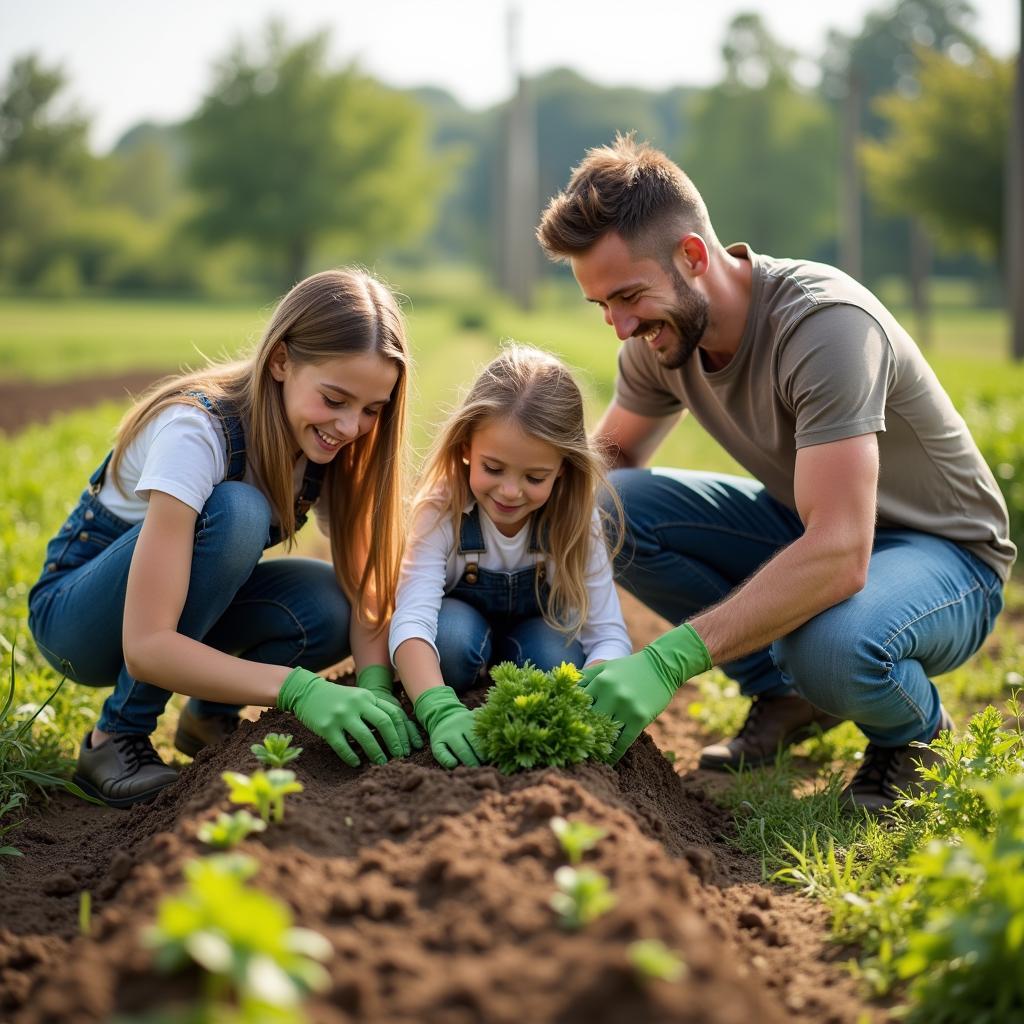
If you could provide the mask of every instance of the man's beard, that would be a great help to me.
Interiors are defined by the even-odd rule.
[[[674,344],[656,351],[655,355],[661,365],[667,369],[679,369],[690,359],[706,332],[710,317],[709,302],[703,294],[689,287],[677,269],[671,265],[667,268],[671,277],[677,305],[666,307],[663,320],[675,332],[676,340]],[[644,334],[656,325],[656,321],[651,321],[637,328],[635,335]]]

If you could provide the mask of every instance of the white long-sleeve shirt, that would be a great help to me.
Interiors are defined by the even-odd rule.
[[[417,511],[402,565],[395,610],[389,631],[389,649],[392,660],[400,643],[413,638],[425,640],[435,651],[438,620],[442,599],[462,577],[468,561],[476,562],[481,569],[510,572],[535,566],[539,556],[529,551],[532,516],[512,538],[504,536],[481,507],[478,513],[487,551],[460,555],[457,534],[450,516],[438,516],[436,504],[426,503]],[[602,538],[600,521],[595,510],[591,549],[586,572],[586,584],[590,600],[589,615],[579,634],[586,664],[598,660],[608,660],[632,654],[632,647],[623,619],[607,550]],[[552,581],[558,567],[549,555],[545,559],[547,580]],[[473,502],[464,511],[472,510]]]

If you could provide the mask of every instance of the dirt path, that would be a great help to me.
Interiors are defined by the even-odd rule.
[[[160,372],[150,369],[129,372],[119,375],[46,382],[27,380],[0,380],[0,433],[13,433],[33,423],[44,422],[56,414],[91,405],[106,400],[124,399],[140,393],[161,376]]]

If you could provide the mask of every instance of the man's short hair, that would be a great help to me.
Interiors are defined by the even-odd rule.
[[[696,231],[711,245],[715,239],[703,199],[687,175],[662,152],[630,135],[617,135],[612,145],[591,148],[573,172],[567,188],[549,201],[535,235],[550,259],[563,262],[586,251],[609,231],[617,232],[637,255],[651,256],[662,262],[669,260],[681,235]]]

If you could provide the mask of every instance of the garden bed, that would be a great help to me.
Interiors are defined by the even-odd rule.
[[[0,1018],[20,1024],[102,1021],[195,1000],[200,990],[197,975],[159,975],[139,940],[161,897],[181,887],[183,864],[210,851],[196,839],[198,825],[230,807],[220,772],[256,768],[249,746],[271,730],[293,732],[305,751],[293,766],[306,791],[291,797],[284,822],[240,845],[260,866],[253,885],[289,903],[298,924],[321,932],[331,943],[330,988],[307,1004],[312,1021],[434,1022],[669,1021],[738,1024],[752,1020],[854,1023],[866,1010],[827,935],[824,909],[787,891],[760,885],[760,867],[726,844],[730,823],[705,793],[716,779],[690,770],[702,739],[679,701],[615,768],[593,766],[501,776],[494,768],[440,770],[426,751],[381,767],[350,770],[318,739],[284,713],[269,710],[220,747],[202,753],[154,803],[124,812],[93,808],[62,795],[33,815],[16,837],[25,857],[10,864],[0,892]],[[555,815],[583,819],[608,832],[584,862],[608,876],[618,902],[607,914],[576,932],[564,932],[549,905],[555,869],[565,860],[548,820]],[[636,939],[657,939],[680,953],[688,972],[677,982],[644,980],[629,963],[628,948]],[[658,632],[658,620],[632,604],[628,616],[636,640]],[[91,892],[93,909],[88,937],[79,933],[80,892]],[[655,741],[677,754],[673,766]]]

